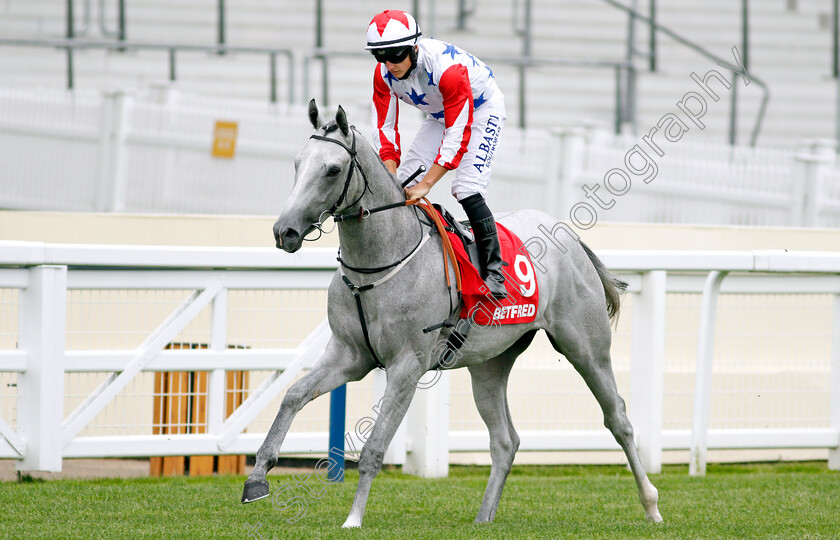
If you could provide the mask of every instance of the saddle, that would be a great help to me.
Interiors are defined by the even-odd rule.
[[[446,252],[453,252],[458,264],[454,266],[460,277],[459,301],[446,321],[428,328],[424,332],[446,327],[451,329],[445,343],[436,345],[444,349],[433,352],[440,355],[433,369],[449,367],[454,360],[458,351],[466,340],[470,329],[476,324],[481,326],[529,323],[535,319],[538,303],[538,290],[535,272],[528,253],[520,239],[501,224],[497,224],[502,248],[502,257],[506,261],[505,280],[508,298],[500,300],[488,295],[481,276],[477,245],[467,224],[458,221],[442,206],[435,204],[423,210],[435,212],[439,227],[447,238],[443,239]]]

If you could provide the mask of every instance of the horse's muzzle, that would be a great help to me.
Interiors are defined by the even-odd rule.
[[[275,223],[273,230],[276,243],[276,247],[283,250],[291,253],[298,250],[302,242],[302,237],[296,230],[286,227],[281,230],[279,223]]]

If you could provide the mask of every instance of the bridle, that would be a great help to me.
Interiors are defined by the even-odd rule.
[[[344,201],[347,195],[354,170],[358,169],[364,181],[364,187],[360,196],[347,206],[351,207],[360,202],[365,193],[369,191],[369,184],[363,169],[358,161],[358,153],[356,149],[356,131],[354,126],[349,126],[353,137],[350,147],[339,140],[314,134],[310,136],[310,139],[325,141],[338,145],[345,149],[351,156],[351,161],[341,195],[331,208],[322,212],[321,216],[328,214],[332,216],[335,222],[339,223],[350,218],[365,219],[374,213],[399,207],[415,204],[411,201],[402,201],[381,206],[370,209],[366,209],[360,206],[359,211],[340,214],[335,213]],[[405,187],[427,168],[422,165],[402,183],[401,187]],[[319,217],[319,222],[313,225],[321,231],[322,222]]]
[[[351,126],[352,140],[351,146],[348,146],[339,140],[315,134],[311,135],[310,139],[326,141],[340,146],[346,150],[351,156],[351,160],[342,192],[338,199],[326,213],[334,216],[336,211],[342,204],[346,198],[355,169],[358,169],[364,181],[364,187],[359,197],[352,203],[348,206],[353,206],[359,202],[369,188],[368,180],[361,166],[358,162],[356,147],[356,135],[355,128]]]
[[[315,134],[311,135],[310,139],[325,141],[341,146],[350,154],[351,159],[342,192],[338,199],[330,208],[321,213],[318,222],[312,224],[321,234],[325,233],[322,219],[325,213],[331,216],[336,224],[354,217],[360,221],[367,218],[372,214],[395,208],[415,205],[417,200],[409,201],[405,200],[369,209],[359,206],[359,210],[336,214],[337,209],[342,206],[347,196],[354,172],[357,168],[363,179],[364,185],[358,198],[347,206],[351,208],[360,202],[365,193],[369,191],[369,183],[362,167],[358,160],[358,153],[356,149],[356,131],[354,126],[350,126],[352,141],[350,146],[336,139]],[[362,268],[350,266],[344,262],[340,255],[340,247],[337,259],[342,266],[358,273],[371,274],[391,269],[406,263],[417,251],[424,242],[425,238],[419,216],[416,213],[421,230],[420,239],[415,247],[404,257],[388,265],[374,268]],[[426,169],[422,167],[403,183],[403,187]]]

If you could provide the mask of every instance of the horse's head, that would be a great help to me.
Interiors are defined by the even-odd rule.
[[[277,247],[291,253],[297,251],[301,247],[304,237],[318,226],[324,217],[354,204],[364,192],[365,184],[353,180],[361,174],[356,156],[356,134],[348,123],[344,110],[339,106],[334,121],[325,123],[313,99],[309,105],[309,118],[316,132],[295,159],[295,175],[293,189],[273,228]]]

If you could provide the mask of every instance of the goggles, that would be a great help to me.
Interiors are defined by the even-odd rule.
[[[372,49],[371,52],[379,63],[389,62],[395,64],[402,62],[409,56],[412,46],[405,46],[401,47],[396,47]]]

